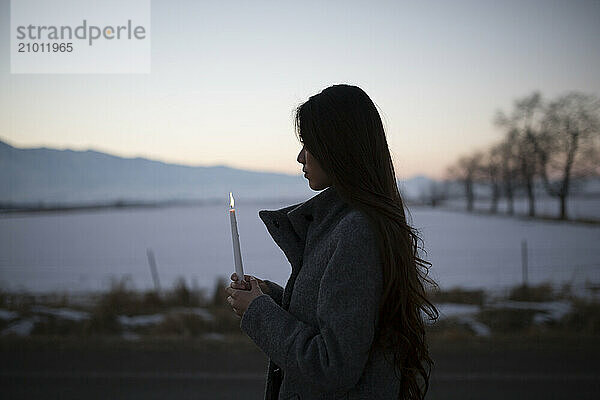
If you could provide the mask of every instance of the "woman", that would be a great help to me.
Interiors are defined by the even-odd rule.
[[[418,235],[407,223],[381,119],[374,104],[364,91],[355,86],[336,85],[327,88],[298,107],[295,121],[296,133],[303,146],[297,158],[313,190],[324,190],[306,202],[273,211],[260,210],[259,215],[276,243],[284,252],[292,267],[291,275],[284,289],[272,282],[248,276],[241,283],[233,274],[227,301],[241,318],[241,328],[270,358],[265,399],[423,399],[427,390],[432,362],[426,344],[422,310],[432,319],[437,318],[437,310],[426,298],[424,286],[426,282],[435,285],[427,276],[429,263],[418,257]]]

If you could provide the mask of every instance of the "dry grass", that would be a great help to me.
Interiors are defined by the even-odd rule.
[[[483,305],[486,299],[486,295],[484,291],[479,289],[473,290],[458,288],[454,288],[445,291],[439,290],[431,291],[429,294],[429,299],[434,303],[457,303],[462,304]]]
[[[522,301],[543,302],[555,300],[557,296],[556,296],[552,287],[549,283],[533,286],[523,285],[513,288],[510,292],[508,298],[509,300]]]
[[[218,280],[212,297],[208,297],[205,292],[190,288],[182,278],[172,288],[159,295],[153,291],[139,292],[134,290],[128,279],[114,281],[109,291],[90,297],[93,301],[86,305],[72,303],[67,295],[61,294],[41,296],[0,292],[0,307],[18,313],[20,318],[28,318],[34,315],[32,307],[38,305],[56,308],[69,308],[87,312],[90,318],[79,321],[66,320],[50,315],[39,316],[31,333],[32,337],[92,338],[107,337],[121,337],[124,333],[137,335],[140,340],[174,337],[184,339],[202,339],[206,334],[241,335],[238,316],[234,315],[225,300],[225,280]],[[430,293],[430,299],[435,303],[456,303],[482,306],[481,311],[472,317],[491,328],[492,336],[505,335],[515,335],[528,336],[556,334],[563,335],[579,334],[584,335],[600,335],[600,302],[579,298],[573,294],[568,285],[555,292],[549,284],[530,287],[514,287],[504,300],[534,301],[569,300],[572,305],[572,311],[559,320],[536,325],[533,321],[536,311],[530,310],[486,308],[487,295],[483,290],[469,290],[457,288]],[[448,318],[426,327],[429,337],[448,339],[475,338],[475,332],[457,318]],[[164,316],[163,320],[146,326],[126,327],[119,322],[119,316],[136,316],[160,314]],[[190,308],[202,308],[211,315],[213,319],[185,311]],[[0,320],[0,331],[15,321]],[[3,336],[1,340],[7,340],[7,336]]]

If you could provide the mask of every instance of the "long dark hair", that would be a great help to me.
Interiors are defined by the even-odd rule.
[[[329,176],[335,189],[346,202],[366,215],[377,236],[383,267],[384,286],[379,309],[379,324],[374,344],[384,349],[386,354],[394,355],[392,361],[400,375],[400,399],[423,399],[428,389],[431,369],[433,365],[426,342],[423,312],[433,321],[440,315],[435,307],[426,297],[425,283],[438,287],[427,275],[431,264],[420,257],[419,252],[423,247],[418,232],[407,223],[403,201],[399,192],[383,125],[376,106],[365,92],[358,87],[343,84],[331,86],[310,98],[296,109],[295,122],[296,135]]]

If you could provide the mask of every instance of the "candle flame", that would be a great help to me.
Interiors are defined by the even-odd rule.
[[[233,210],[234,206],[234,199],[232,193],[232,192],[229,193],[230,201],[230,208],[232,208]]]

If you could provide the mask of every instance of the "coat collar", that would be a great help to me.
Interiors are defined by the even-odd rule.
[[[301,266],[305,246],[309,238],[317,236],[332,224],[348,206],[339,196],[334,187],[331,186],[302,203],[292,205],[276,210],[259,210],[259,216],[266,226],[270,234],[276,243],[283,251],[291,265],[293,270]]]

